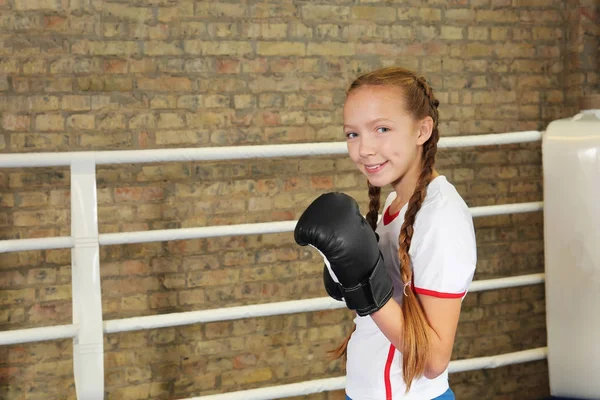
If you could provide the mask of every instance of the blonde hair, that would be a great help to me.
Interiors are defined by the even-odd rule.
[[[363,75],[354,80],[348,89],[347,94],[363,86],[387,86],[401,89],[405,102],[406,111],[410,113],[414,119],[421,119],[430,116],[433,120],[433,128],[431,136],[423,145],[422,162],[422,169],[414,191],[409,201],[399,236],[399,255],[401,276],[403,281],[412,283],[413,276],[409,254],[415,219],[426,195],[426,189],[432,178],[439,138],[438,123],[438,107],[439,103],[425,79],[406,69],[398,67],[387,67]],[[423,375],[429,351],[429,327],[425,313],[413,290],[408,290],[403,300],[402,307],[404,316],[403,333],[403,346],[401,350],[403,358],[403,378],[408,391],[414,379]],[[368,182],[369,199],[369,210],[366,219],[375,231],[377,222],[380,205],[381,188],[373,186]],[[331,352],[333,356],[337,358],[346,355],[347,345],[352,332],[340,346]]]

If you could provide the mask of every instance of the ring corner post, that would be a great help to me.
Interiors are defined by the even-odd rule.
[[[71,233],[74,239],[71,257],[72,269],[72,285],[73,323],[79,327],[78,333],[73,340],[74,375],[77,399],[100,400],[104,398],[104,362],[101,284],[99,266],[99,245],[97,207],[96,168],[94,157],[82,152],[81,156],[73,157],[70,167],[71,171]]]
[[[542,158],[544,182],[544,241],[546,288],[546,312],[550,395],[574,398],[597,398],[600,393],[600,347],[598,347],[597,334],[600,330],[600,315],[597,311],[597,306],[600,302],[600,250],[598,246],[600,219],[600,136],[600,95],[593,108],[583,110],[575,116],[553,121],[547,127],[542,144]]]

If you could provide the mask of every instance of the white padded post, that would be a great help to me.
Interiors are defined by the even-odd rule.
[[[76,393],[78,399],[92,400],[101,400],[104,396],[103,331],[100,274],[99,269],[99,247],[95,164],[93,156],[83,154],[73,157],[71,164],[71,230],[74,241],[74,246],[72,250],[72,281],[73,323],[79,326],[79,331],[73,342],[74,370]]]
[[[583,399],[600,399],[600,254],[600,110],[585,110],[575,117],[554,121],[548,127],[542,141],[544,188],[544,221],[546,296],[549,378],[551,395]]]

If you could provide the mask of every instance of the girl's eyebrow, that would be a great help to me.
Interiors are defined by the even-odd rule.
[[[368,125],[374,125],[381,122],[393,122],[393,121],[387,118],[377,118],[373,120],[369,122],[368,121]],[[343,127],[346,128],[356,128],[352,125],[348,124],[344,124]]]
[[[393,121],[387,118],[378,118],[371,121],[372,126],[373,125],[382,122],[393,122]]]

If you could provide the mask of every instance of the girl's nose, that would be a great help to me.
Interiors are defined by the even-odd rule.
[[[366,158],[372,156],[376,154],[376,151],[374,143],[370,140],[366,138],[363,136],[361,139],[359,149],[359,155],[364,158]]]

